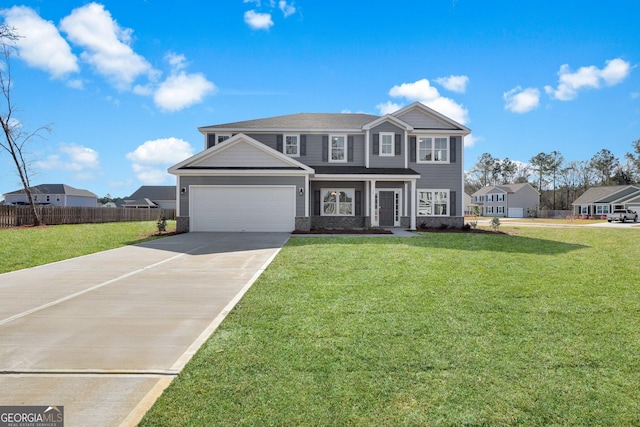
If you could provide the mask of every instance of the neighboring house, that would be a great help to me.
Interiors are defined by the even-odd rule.
[[[204,136],[205,150],[169,168],[169,172],[176,175],[179,194],[177,209],[178,231],[283,231],[380,226],[416,228],[421,225],[461,227],[464,223],[463,210],[463,138],[471,132],[468,128],[419,103],[414,103],[394,113],[381,116],[345,113],[337,114],[304,113],[202,127],[198,129]]]
[[[87,190],[79,189],[63,184],[43,184],[31,187],[31,191],[34,202],[39,205],[85,207],[98,207],[97,195]],[[17,205],[25,205],[29,203],[24,189],[20,189],[9,193],[4,194],[5,203]]]
[[[535,188],[528,183],[515,184],[490,186],[483,187],[472,195],[472,203],[478,205],[481,209],[481,214],[485,216],[500,217],[521,218],[528,216],[531,212],[535,212],[539,206],[540,194]]]
[[[464,195],[464,208],[465,206],[464,213],[466,215],[472,215],[474,212],[474,208],[478,205],[473,203],[473,201],[472,196],[471,196],[465,192]]]
[[[593,187],[589,189],[572,203],[574,215],[579,215],[596,216],[605,215],[616,209],[630,209],[640,214],[640,185],[620,185],[616,186]]]
[[[153,208],[176,209],[176,186],[142,186],[131,195],[131,196],[124,200],[122,206],[126,208]]]

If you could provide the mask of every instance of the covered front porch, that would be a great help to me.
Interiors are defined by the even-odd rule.
[[[371,227],[404,227],[412,230],[416,229],[416,181],[421,176],[411,169],[392,169],[336,166],[334,167],[317,167],[309,182],[309,193],[311,209],[309,220],[310,229],[366,228]]]

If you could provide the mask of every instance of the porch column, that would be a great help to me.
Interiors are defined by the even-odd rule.
[[[416,216],[417,212],[416,197],[416,181],[412,179],[411,184],[411,195],[410,224],[410,230],[416,230]]]
[[[378,226],[380,222],[376,219],[375,212],[376,207],[375,204],[376,182],[375,180],[371,180],[370,183],[370,215],[371,225],[374,226]]]

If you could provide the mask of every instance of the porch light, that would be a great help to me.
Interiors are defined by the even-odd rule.
[[[304,188],[300,187],[302,188],[299,188],[299,195],[302,196],[304,195]]]

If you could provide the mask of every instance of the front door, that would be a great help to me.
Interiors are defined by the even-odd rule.
[[[395,226],[395,191],[379,191],[379,226]]]

